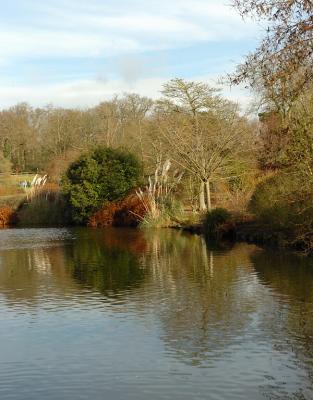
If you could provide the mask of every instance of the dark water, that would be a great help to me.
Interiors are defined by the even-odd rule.
[[[167,399],[241,399],[313,399],[313,261],[263,250],[247,244],[237,244],[230,248],[214,248],[207,246],[202,238],[165,230],[146,232],[123,230],[97,230],[36,229],[0,231],[0,399],[27,400],[127,399],[142,400]]]

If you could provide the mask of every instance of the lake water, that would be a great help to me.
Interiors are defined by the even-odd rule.
[[[134,230],[42,229],[0,230],[0,400],[97,400],[216,399],[220,400],[297,399],[313,399],[313,260],[263,250],[253,245],[239,244],[217,248],[206,244],[203,238],[169,230],[143,232]]]

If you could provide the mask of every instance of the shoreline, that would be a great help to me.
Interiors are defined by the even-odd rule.
[[[282,231],[273,230],[268,227],[262,226],[255,221],[249,221],[243,222],[234,222],[226,225],[226,229],[222,224],[220,230],[217,231],[216,235],[210,237],[213,241],[220,242],[227,240],[234,242],[242,242],[264,246],[274,249],[281,250],[287,250],[295,252],[300,255],[312,256],[312,252],[308,251],[301,247],[301,243],[293,243],[287,233]],[[172,229],[196,235],[208,236],[206,230],[204,223],[180,223],[176,222],[177,223],[156,227],[156,229]],[[51,226],[43,225],[41,226],[37,225],[19,226],[16,224],[11,224],[9,225],[0,225],[0,230],[13,229],[31,229],[70,228],[75,226],[73,225],[59,225]],[[140,226],[115,226],[115,228],[121,228],[140,229]],[[106,227],[97,228],[96,227],[80,226],[93,229],[105,229]],[[144,227],[144,229],[155,229],[155,227]],[[107,225],[108,228],[113,226]]]

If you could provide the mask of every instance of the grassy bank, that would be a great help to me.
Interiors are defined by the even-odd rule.
[[[25,188],[21,187],[21,182],[25,181],[30,183],[34,179],[35,174],[15,174],[13,175],[0,175],[0,227],[4,228],[14,226],[25,227],[44,226],[42,227],[59,226],[63,226],[69,224],[68,211],[64,199],[60,194],[59,187],[53,184],[48,184],[43,187],[32,188],[28,187]]]
[[[311,229],[313,216],[311,204],[311,188],[301,179],[293,177],[293,186],[288,182],[289,177],[285,175],[276,175],[258,185],[250,202],[248,209],[239,213],[221,208],[217,208],[207,213],[192,212],[188,206],[177,201],[165,202],[152,201],[149,197],[138,197],[135,191],[130,195],[118,201],[106,203],[83,224],[93,227],[116,226],[127,226],[148,228],[152,227],[181,229],[190,233],[203,234],[215,241],[228,239],[237,240],[295,249],[312,255],[313,243]],[[48,184],[44,187],[33,190],[21,188],[19,184],[22,180],[31,180],[34,175],[12,175],[10,176],[1,176],[0,217],[0,226],[41,227],[68,226],[73,224],[70,206],[57,185]],[[301,191],[301,201],[292,201]]]

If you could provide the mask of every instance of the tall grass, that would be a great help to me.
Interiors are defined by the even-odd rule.
[[[31,197],[28,200],[17,212],[18,225],[23,227],[36,226],[50,227],[59,226],[64,226],[70,224],[70,216],[67,203],[63,196],[61,195],[57,186],[51,184],[44,187],[38,188],[33,192]]]
[[[174,201],[173,193],[182,179],[183,173],[176,171],[171,172],[171,164],[170,160],[166,160],[164,163],[160,162],[157,164],[154,175],[148,178],[148,184],[142,189],[137,189],[136,193],[142,204],[146,212],[144,217],[143,217],[140,225],[150,227],[156,227],[169,226],[171,223],[177,212],[180,208],[177,201]]]

